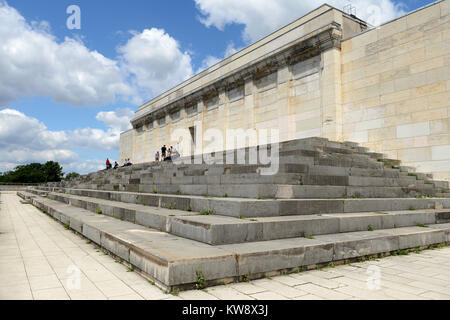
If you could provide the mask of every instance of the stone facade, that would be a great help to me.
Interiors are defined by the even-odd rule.
[[[450,0],[436,3],[386,24],[346,40],[342,41],[342,85],[343,119],[343,139],[359,142],[375,151],[386,153],[391,157],[401,159],[405,164],[413,166],[423,172],[433,172],[436,178],[450,180],[450,143],[449,139],[450,127],[449,115],[450,99],[450,21],[449,16]]]
[[[279,141],[318,136],[340,141],[348,140],[359,142],[375,151],[387,153],[392,157],[418,167],[419,171],[433,172],[441,179],[450,179],[450,123],[448,119],[450,78],[449,41],[449,0],[444,0],[433,4],[376,28],[368,28],[364,22],[327,5],[321,7],[193,77],[141,106],[132,121],[133,129],[121,134],[120,159],[131,158],[136,163],[152,161],[155,153],[163,144],[172,145],[171,134],[178,128],[191,128],[200,123],[203,132],[212,127],[223,131],[227,129],[279,129]],[[205,150],[195,150],[199,154]]]

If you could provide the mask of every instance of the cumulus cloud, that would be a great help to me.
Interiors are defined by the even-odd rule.
[[[198,73],[212,66],[226,58],[232,55],[240,50],[241,49],[236,49],[233,42],[232,42],[230,43],[229,43],[222,57],[217,57],[209,55],[204,59],[203,60],[201,65],[197,71],[195,72]]]
[[[133,31],[133,37],[124,45],[119,47],[118,51],[123,57],[125,67],[133,76],[135,82],[140,88],[147,89],[147,93],[157,95],[191,77],[193,72],[190,53],[181,51],[179,43],[162,29],[152,28],[146,29],[140,33]]]
[[[60,162],[66,168],[78,168],[84,172],[89,169],[96,170],[101,166],[103,160],[84,160],[80,162],[78,154],[73,151],[83,149],[101,151],[117,150],[119,145],[121,131],[132,118],[133,112],[129,109],[119,109],[109,112],[101,112],[97,114],[97,119],[105,123],[107,130],[88,128],[81,128],[73,130],[57,131],[51,131],[40,121],[14,109],[2,109],[0,113],[0,152],[2,156],[0,168],[10,168],[16,165],[33,162],[43,162],[51,160]]]
[[[82,173],[87,173],[97,171],[103,169],[105,169],[105,160],[89,159],[88,160],[71,162],[66,164],[64,164],[63,168],[65,173],[75,172]],[[115,161],[111,159],[110,159],[110,161]]]
[[[306,0],[248,0],[244,1],[238,0],[195,0],[197,7],[202,15],[199,20],[207,27],[213,26],[222,31],[228,24],[240,24],[244,25],[243,38],[246,42],[253,42],[263,37],[312,10],[324,3],[326,1]],[[392,0],[357,0],[352,3],[356,8],[357,12],[357,16],[373,25],[378,25],[384,22],[404,14],[403,8],[403,4],[397,4]],[[350,2],[347,0],[328,0],[327,3],[341,9]]]
[[[117,62],[107,58],[98,52],[89,50],[80,40],[66,38],[61,43],[51,34],[49,24],[45,22],[38,22],[28,23],[17,10],[9,6],[4,2],[0,2],[0,66],[0,105],[5,106],[19,97],[30,96],[48,96],[58,103],[66,103],[77,106],[97,106],[113,102],[117,95],[133,95],[133,89],[124,82],[124,75]]]
[[[67,132],[61,131],[48,131],[46,126],[35,118],[31,118],[16,110],[10,109],[4,109],[0,111],[0,149],[9,152],[2,152],[3,160],[11,160],[16,159],[20,162],[26,161],[27,153],[23,150],[32,151],[32,153],[37,155],[35,159],[41,159],[41,155],[40,150],[50,150],[52,155],[67,155],[69,152],[56,152],[56,149],[68,149],[60,147],[68,140]]]
[[[96,117],[96,119],[104,123],[108,127],[112,128],[116,128],[120,131],[125,131],[131,129],[131,125],[130,120],[134,117],[134,112],[128,108],[123,109],[116,109],[115,111],[105,112],[99,112]]]
[[[67,37],[61,42],[52,35],[50,24],[45,21],[28,21],[14,8],[0,0],[0,106],[6,106],[20,97],[39,96],[51,97],[55,102],[79,106],[99,106],[112,103],[119,99],[138,105],[143,100],[160,93],[189,78],[193,72],[190,54],[181,50],[179,43],[162,29],[152,28],[137,32],[132,32],[132,36],[124,45],[117,48],[118,56],[115,60],[107,58],[97,51],[88,49],[84,44],[81,37],[71,38]]]

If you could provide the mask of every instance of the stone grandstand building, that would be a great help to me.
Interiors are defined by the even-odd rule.
[[[328,5],[324,5],[198,74],[139,107],[132,122],[133,129],[122,133],[120,143],[120,161],[130,157],[134,163],[153,161],[155,152],[163,145],[176,144],[170,138],[175,129],[188,128],[193,138],[211,128],[222,130],[233,129],[278,129],[280,142],[309,137],[323,137],[336,141],[352,141],[415,167],[418,171],[433,173],[436,179],[450,180],[450,29],[450,0],[439,1],[375,28],[354,16]],[[194,150],[200,154],[205,150]]]

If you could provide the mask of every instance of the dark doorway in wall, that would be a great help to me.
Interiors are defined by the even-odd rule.
[[[189,127],[189,131],[191,136],[191,155],[194,155],[194,153],[196,142],[196,133],[195,126],[191,126],[193,127]]]

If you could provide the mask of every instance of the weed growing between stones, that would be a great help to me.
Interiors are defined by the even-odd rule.
[[[242,276],[242,281],[247,282],[251,281],[250,280],[250,272],[248,272],[248,273]]]
[[[196,289],[200,289],[204,288],[205,284],[206,284],[206,280],[205,280],[204,276],[201,271],[197,270],[196,271],[197,278],[196,283]]]
[[[173,290],[169,293],[174,296],[178,296],[180,292],[179,289],[174,289],[176,290]]]
[[[96,210],[96,214],[102,215],[100,214],[102,214],[102,210],[98,209]]]
[[[422,249],[420,248],[416,248],[412,251],[417,254],[418,254],[422,252]]]
[[[392,255],[409,255],[409,251],[407,250],[400,249],[398,250],[393,252]]]
[[[426,228],[429,226],[427,226],[422,223],[417,223],[416,226]]]

